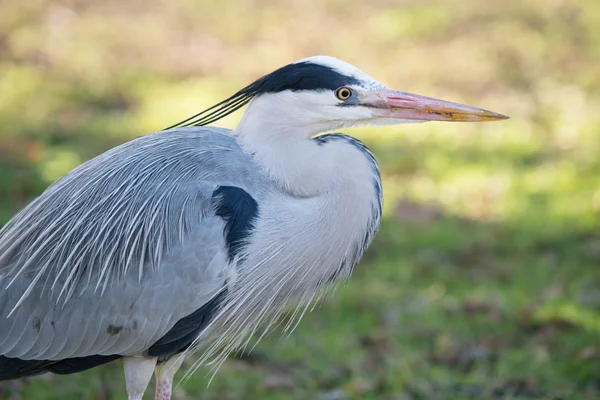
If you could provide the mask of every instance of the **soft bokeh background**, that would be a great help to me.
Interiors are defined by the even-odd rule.
[[[218,101],[263,74],[306,55],[329,54],[351,62],[391,87],[495,110],[512,116],[510,121],[484,124],[430,124],[350,131],[371,146],[383,169],[386,200],[385,219],[381,232],[349,284],[334,294],[321,309],[308,315],[289,339],[272,335],[250,355],[228,361],[207,389],[207,369],[176,389],[175,399],[438,399],[537,398],[595,399],[600,397],[600,97],[600,3],[596,0],[506,0],[499,2],[472,0],[373,0],[367,1],[307,0],[106,0],[100,1],[0,0],[0,223],[4,222],[56,179],[80,163],[123,141],[166,127]],[[124,383],[119,362],[81,374],[62,377],[48,375],[25,381],[1,383],[1,399],[124,399]],[[239,113],[220,123],[231,128],[240,117]]]

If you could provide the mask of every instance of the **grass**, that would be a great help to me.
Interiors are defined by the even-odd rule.
[[[207,368],[176,388],[175,399],[595,399],[600,397],[600,232],[598,228],[600,204],[600,77],[597,66],[600,62],[600,5],[591,0],[507,1],[500,7],[481,2],[445,1],[362,2],[316,1],[168,2],[82,2],[60,4],[39,0],[24,5],[4,2],[0,20],[0,220],[5,221],[54,180],[82,161],[129,138],[167,126],[222,98],[259,75],[298,58],[324,52],[348,60],[393,87],[483,107],[511,115],[511,121],[479,125],[434,123],[382,129],[349,130],[367,143],[381,164],[386,202],[382,229],[348,285],[337,290],[319,309],[307,315],[292,336],[283,338],[275,333],[259,344],[253,353],[229,359],[211,383]],[[71,376],[47,376],[0,384],[0,399],[124,399],[124,384],[119,363]],[[239,115],[223,120],[225,127],[234,125]]]
[[[318,311],[308,314],[295,332],[285,339],[273,334],[251,354],[229,360],[208,387],[207,371],[200,371],[189,381],[177,389],[177,398],[212,399],[283,399],[287,398],[358,399],[472,399],[495,398],[542,399],[597,398],[599,365],[598,324],[600,320],[597,271],[598,237],[588,232],[548,235],[537,238],[524,225],[486,224],[439,214],[435,220],[403,221],[400,216],[386,220],[379,236],[349,285],[337,291]],[[46,376],[16,385],[15,398],[38,399],[121,398],[124,390],[120,366],[116,364],[76,375],[61,377]],[[523,235],[529,237],[529,244],[523,245]]]

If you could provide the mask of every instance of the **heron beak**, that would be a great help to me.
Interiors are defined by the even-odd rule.
[[[465,105],[385,88],[384,89],[368,92],[361,101],[363,105],[375,108],[373,112],[376,117],[423,121],[438,121],[469,122],[492,121],[508,119],[509,117],[498,113]]]

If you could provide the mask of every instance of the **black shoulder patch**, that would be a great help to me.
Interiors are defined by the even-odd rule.
[[[228,290],[224,289],[220,293],[194,312],[178,321],[169,332],[168,332],[148,349],[145,354],[152,357],[159,357],[159,362],[166,360],[176,354],[184,351],[191,345],[201,332],[209,323],[217,312]]]
[[[244,241],[251,233],[254,221],[258,214],[258,203],[246,191],[238,187],[226,186],[220,186],[214,191],[212,196],[215,208],[216,214],[224,219],[226,223],[224,234],[228,251],[228,257],[230,261],[238,254],[244,245]]]

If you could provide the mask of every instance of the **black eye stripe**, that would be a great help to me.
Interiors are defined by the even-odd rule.
[[[306,62],[297,62],[280,68],[273,72],[262,77],[221,102],[187,119],[165,129],[187,126],[204,126],[221,119],[244,106],[257,96],[267,93],[279,93],[287,90],[294,91],[332,91],[336,93],[339,88],[346,88],[350,85],[360,86],[361,82],[358,78],[342,74],[333,68],[323,65]],[[337,105],[350,105],[344,102]],[[349,95],[345,100],[352,96],[352,90]]]
[[[257,95],[263,93],[275,93],[287,90],[297,91],[308,90],[333,90],[350,85],[357,85],[361,82],[356,78],[345,75],[329,67],[323,65],[306,62],[300,62],[285,66],[257,80],[249,86]]]

